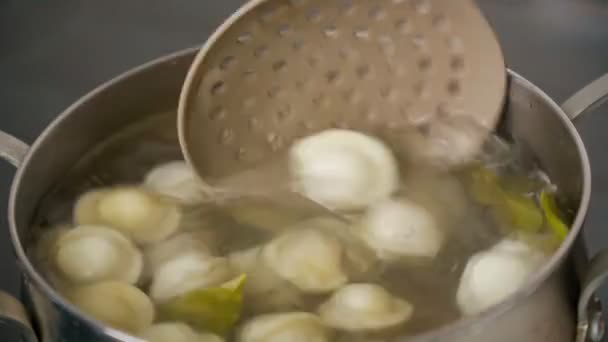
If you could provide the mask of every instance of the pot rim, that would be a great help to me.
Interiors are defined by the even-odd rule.
[[[40,289],[50,301],[66,310],[72,315],[86,322],[93,329],[123,342],[141,342],[144,340],[105,325],[83,313],[57,292],[34,267],[27,255],[20,240],[16,226],[15,203],[24,172],[28,165],[35,151],[44,143],[53,130],[78,107],[117,84],[121,83],[138,74],[154,68],[160,64],[169,63],[174,59],[191,55],[194,59],[200,47],[191,47],[150,61],[134,68],[128,70],[96,87],[67,108],[51,122],[35,140],[31,146],[13,178],[10,192],[8,212],[11,241],[20,266],[24,272],[24,276]],[[591,191],[591,175],[590,164],[586,148],[577,130],[562,108],[543,91],[525,78],[508,68],[509,82],[516,80],[531,91],[539,95],[552,109],[569,133],[577,148],[579,160],[582,171],[582,191],[578,209],[567,238],[544,266],[531,278],[527,284],[506,300],[488,310],[476,315],[462,318],[438,328],[421,334],[408,336],[407,339],[423,340],[428,339],[432,340],[459,332],[468,327],[478,325],[497,318],[534,292],[549,276],[553,274],[566,258],[581,230],[588,209]]]

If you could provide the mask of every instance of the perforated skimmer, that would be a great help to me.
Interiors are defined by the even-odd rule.
[[[331,127],[351,128],[376,135],[387,141],[400,158],[425,157],[451,163],[457,163],[472,157],[497,122],[502,109],[506,86],[506,71],[500,47],[492,30],[472,0],[255,0],[247,3],[218,28],[202,48],[191,68],[184,86],[179,107],[180,140],[186,157],[203,177],[224,176],[244,169],[278,154],[295,139]]]

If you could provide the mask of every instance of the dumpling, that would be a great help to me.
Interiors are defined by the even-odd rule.
[[[29,251],[31,253],[36,266],[44,277],[53,287],[57,291],[61,293],[66,293],[72,285],[71,282],[61,275],[55,264],[54,255],[55,246],[60,237],[61,237],[71,229],[71,227],[67,225],[59,225],[54,227],[44,228],[35,228],[42,230],[40,233],[39,238]]]
[[[333,209],[346,211],[362,209],[389,196],[397,189],[399,181],[399,173],[396,160],[389,148],[384,143],[377,139],[355,131],[331,129],[306,137],[294,143],[289,152],[288,165],[293,184],[295,190],[315,201]]]
[[[390,199],[379,202],[370,208],[362,220],[360,228],[360,234],[363,240],[377,253],[378,257],[384,260],[393,260],[406,257],[421,257],[432,258],[436,256],[440,250],[444,239],[443,233],[437,227],[435,219],[425,208],[405,199],[394,200]]]
[[[175,198],[184,204],[190,205],[194,205],[202,202],[205,197],[204,192],[203,184],[194,171],[185,161],[171,161],[157,166],[148,172],[143,183],[145,187],[158,193]]]
[[[189,231],[174,235],[168,239],[157,244],[147,247],[144,251],[144,278],[148,279],[165,263],[180,255],[187,254],[194,252],[210,256],[212,252],[209,241],[209,235],[204,231]]]
[[[263,313],[281,311],[290,311],[302,309],[304,305],[303,301],[303,297],[299,290],[293,285],[280,277],[271,269],[266,264],[262,255],[262,247],[254,247],[246,250],[234,252],[229,255],[229,260],[232,268],[238,273],[247,275],[247,280],[245,284],[245,298],[248,304],[246,308],[255,313]]]
[[[175,322],[167,322],[163,323],[158,323],[151,326],[144,330],[140,337],[148,342],[223,342],[224,340],[220,337],[213,334],[205,333],[199,333],[195,331],[189,326],[183,323]]]
[[[102,322],[114,328],[133,334],[137,334],[151,325],[154,319],[155,313],[154,305],[144,292],[133,286],[123,283],[113,282],[103,282],[78,288],[73,291],[68,295],[68,299],[76,306],[85,313]]]
[[[53,247],[53,256],[55,265],[64,277],[72,282],[82,284],[113,280],[133,284],[137,282],[142,272],[143,264],[143,258],[141,253],[133,243],[118,231],[102,226],[92,226],[78,226],[64,233],[58,238]]]
[[[369,276],[374,272],[379,272],[378,261],[374,252],[360,237],[355,234],[355,227],[350,223],[331,217],[320,217],[304,221],[297,225],[290,227],[290,229],[301,229],[311,228],[318,229],[324,233],[336,238],[340,243],[342,247],[343,257],[343,267],[350,278],[359,278]],[[358,217],[349,217],[349,221],[355,221],[361,219]]]
[[[203,253],[197,252],[193,252],[180,255],[166,262],[159,267],[154,274],[150,288],[150,294],[154,301],[160,303],[179,296],[196,289],[205,288],[219,285],[231,279],[234,274],[227,259],[219,257],[212,257]]]
[[[315,315],[309,313],[299,312],[291,312],[289,313],[271,314],[259,316],[246,323],[240,332],[238,338],[239,342],[326,342],[330,342],[331,333],[322,323],[320,319]]]
[[[271,241],[263,248],[262,255],[265,263],[278,275],[291,283],[304,292],[315,293],[323,293],[333,291],[346,283],[348,278],[343,267],[343,251],[339,240],[317,229],[304,229],[290,230]]]
[[[466,315],[474,315],[498,304],[517,291],[541,265],[545,258],[542,253],[533,249],[521,241],[505,239],[488,250],[477,253],[470,258],[462,274],[456,297],[458,305],[462,313]]]
[[[98,224],[107,225],[122,232],[138,244],[148,244],[164,240],[175,232],[179,228],[182,215],[180,208],[175,202],[166,197],[135,187],[119,187],[111,189],[97,190],[84,194],[75,205],[74,216],[77,224]]]
[[[408,321],[412,317],[414,308],[411,304],[404,300],[396,297],[391,294],[379,285],[362,283],[360,284],[350,284],[342,288],[336,292],[325,302],[320,306],[319,311],[320,316],[325,324],[334,328],[349,331],[375,331],[390,328]]]

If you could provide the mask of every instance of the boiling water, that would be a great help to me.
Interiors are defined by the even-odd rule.
[[[433,260],[410,260],[383,267],[370,278],[365,280],[379,283],[393,293],[411,302],[415,308],[414,317],[395,334],[402,335],[412,335],[442,326],[459,318],[460,314],[455,303],[455,294],[459,280],[466,262],[471,255],[494,244],[506,234],[505,222],[499,222],[471,197],[468,186],[466,169],[448,173],[430,168],[411,168],[405,165],[401,167],[403,181],[402,192],[409,198],[422,205],[434,215],[446,235],[444,245],[439,255]],[[75,200],[83,193],[93,188],[121,184],[135,184],[140,182],[147,171],[161,163],[182,158],[176,134],[174,113],[165,113],[152,117],[149,121],[129,128],[102,144],[79,162],[72,171],[41,203],[35,226],[42,229],[71,221],[72,210]],[[205,210],[209,224],[215,228],[210,236],[220,247],[218,253],[222,255],[266,242],[274,236],[273,232],[236,223],[228,214],[231,203],[207,206]],[[518,164],[516,156],[496,140],[491,153],[484,155],[484,163],[504,171],[522,175],[539,174],[534,170],[527,169]],[[316,305],[327,296],[310,296],[303,306],[295,309],[314,311]],[[284,215],[298,218],[298,211],[288,212],[281,208]],[[247,316],[259,309],[246,307]],[[38,234],[34,234],[34,243]]]

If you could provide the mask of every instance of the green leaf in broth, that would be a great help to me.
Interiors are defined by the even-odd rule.
[[[472,170],[470,174],[472,195],[479,203],[490,206],[501,221],[507,222],[516,230],[528,232],[538,232],[543,228],[544,218],[543,214],[541,210],[534,199],[527,196],[525,194],[535,188],[535,183],[522,177],[501,177],[492,170],[481,165],[476,165]]]
[[[472,169],[470,175],[470,187],[472,195],[476,201],[482,204],[489,205],[493,205],[502,200],[502,190],[498,175],[491,170],[482,166],[477,166]]]
[[[185,294],[159,306],[159,311],[162,319],[169,321],[181,321],[189,324],[198,329],[215,333],[219,335],[227,335],[240,318],[243,308],[243,291],[246,280],[246,276],[242,275],[216,288],[209,288],[193,290]]]
[[[471,192],[473,197],[480,203],[491,207],[495,213],[502,221],[509,222],[517,232],[528,233],[540,233],[545,227],[549,228],[551,234],[555,239],[551,238],[550,244],[552,249],[555,243],[561,243],[566,237],[568,233],[568,226],[562,218],[553,195],[543,189],[544,185],[539,180],[526,177],[514,176],[500,176],[492,170],[478,163],[470,170]],[[528,194],[537,192],[541,191],[540,196],[540,204]]]
[[[510,222],[516,229],[533,233],[539,232],[542,230],[544,222],[544,215],[534,199],[521,194],[511,193],[504,192],[503,197],[503,203],[504,207],[508,212],[508,217]]]
[[[545,214],[548,226],[559,240],[560,242],[564,240],[568,234],[569,231],[568,226],[561,218],[560,213],[555,200],[554,196],[546,191],[542,191],[540,196],[540,200],[541,206]]]
[[[543,189],[547,185],[535,178],[518,175],[514,175],[510,174],[501,177],[500,182],[502,189],[508,189],[508,191],[513,193],[528,194],[537,193]]]

